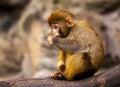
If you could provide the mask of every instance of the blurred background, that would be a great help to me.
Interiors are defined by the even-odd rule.
[[[118,64],[120,64],[120,0],[0,0],[0,81],[14,79],[19,79],[35,77],[40,78],[44,78],[48,76],[56,69],[57,59],[57,55],[59,54],[58,50],[53,47],[49,47],[47,43],[47,37],[50,32],[50,30],[47,21],[48,16],[50,15],[52,11],[63,8],[68,10],[75,14],[75,15],[79,17],[80,20],[84,20],[86,21],[93,26],[103,39],[105,51],[105,59],[98,73],[102,71],[106,70]]]

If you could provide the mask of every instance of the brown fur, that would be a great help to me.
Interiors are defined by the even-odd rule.
[[[58,69],[64,77],[68,80],[72,80],[79,79],[84,77],[93,75],[98,69],[100,66],[102,62],[104,56],[103,43],[101,39],[97,33],[90,25],[83,21],[79,21],[76,16],[69,12],[70,11],[64,10],[59,10],[54,12],[53,12],[49,18],[48,17],[48,22],[50,25],[56,23],[62,26],[66,26],[65,22],[64,22],[66,17],[71,17],[73,21],[74,24],[75,22],[74,26],[70,27],[69,26],[65,27],[62,27],[61,30],[64,33],[62,34],[66,34],[66,37],[61,37],[63,38],[57,37],[53,37],[52,39],[53,45],[60,49],[60,54],[58,60],[58,64]],[[62,65],[59,65],[62,63],[59,63],[59,62],[63,61]],[[69,31],[70,32],[66,32],[65,29]],[[60,66],[64,67],[64,69],[60,67]]]

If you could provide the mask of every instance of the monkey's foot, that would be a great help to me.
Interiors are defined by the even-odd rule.
[[[65,79],[61,72],[57,70],[53,73],[52,73],[50,77],[54,79],[61,80]]]

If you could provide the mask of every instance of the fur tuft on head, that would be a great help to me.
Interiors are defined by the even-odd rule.
[[[66,17],[70,17],[76,19],[77,19],[75,15],[74,15],[70,12],[64,9],[59,9],[61,10],[57,10],[52,13],[48,18],[48,21],[49,25],[56,23],[57,23],[57,22],[62,20],[62,21],[66,19]]]

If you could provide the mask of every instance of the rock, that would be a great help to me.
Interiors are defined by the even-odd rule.
[[[79,12],[75,14],[80,18],[78,19],[88,22],[91,26],[97,30],[99,30],[103,24],[103,17],[101,15],[94,12],[89,12],[89,15],[88,12],[84,10],[85,11],[81,10],[83,11],[79,11]]]
[[[0,6],[22,6],[29,2],[31,0],[1,0],[0,2]]]
[[[1,18],[0,23],[0,31],[3,30],[1,31],[6,31],[9,32],[7,31],[11,28],[12,24],[13,26],[15,22],[16,23],[19,18],[21,13],[23,10],[25,6],[26,5],[27,5],[30,0],[1,0],[0,3],[0,20]]]
[[[41,69],[40,71],[36,72],[33,76],[33,78],[45,78],[49,76],[50,76],[51,73],[53,73],[53,70],[45,69]]]
[[[106,41],[106,45],[107,51],[109,55],[110,57],[111,55],[112,60],[114,63],[118,63],[119,65],[120,61],[120,52],[119,54],[120,50],[120,9],[112,13],[104,15],[104,23],[107,29],[106,30],[108,37]]]
[[[18,49],[10,44],[10,42],[7,43],[8,45],[6,48],[5,45],[6,47],[5,42],[2,42],[5,44],[1,46],[3,47],[0,47],[0,76],[4,76],[17,73],[21,71],[21,65],[23,57],[22,56],[21,50]]]
[[[1,81],[0,84],[1,87],[120,87],[120,78],[117,77],[120,77],[120,65],[117,66],[112,68],[98,75],[97,75],[87,78],[75,81],[59,80],[52,79],[48,78],[43,79],[37,78],[21,79],[20,80],[16,79],[18,80]]]
[[[88,11],[92,11],[100,13],[104,13],[112,11],[116,9],[120,6],[120,0],[110,0],[112,1],[108,0],[84,0],[80,3],[82,3],[82,7],[88,10]]]
[[[51,60],[55,60],[54,59],[56,56],[56,50],[54,49],[55,48],[51,49],[52,47],[48,47],[47,38],[48,34],[50,30],[49,27],[48,27],[46,22],[48,13],[50,14],[51,9],[50,5],[51,7],[51,1],[48,2],[47,0],[34,0],[30,2],[30,3],[25,9],[19,21],[18,22],[18,32],[19,36],[25,43],[28,50],[26,52],[29,56],[30,61],[31,59],[32,71],[33,75],[39,71],[43,70],[45,68],[48,70],[50,70],[52,66],[54,68],[53,62],[49,61]],[[49,8],[46,7],[49,6]]]
[[[15,15],[11,13],[5,12],[0,12],[0,31],[3,32],[8,32],[11,28],[14,23],[15,23],[16,19],[18,16],[15,17]],[[14,16],[13,17],[13,15],[14,15]]]
[[[16,27],[17,21],[23,9],[28,2],[29,0],[1,0],[0,3],[0,35],[1,33],[0,38],[0,76],[4,76],[18,73],[21,71],[21,67],[23,59],[23,53],[22,49],[19,49],[19,46],[23,47],[23,42],[17,37],[16,36]]]

